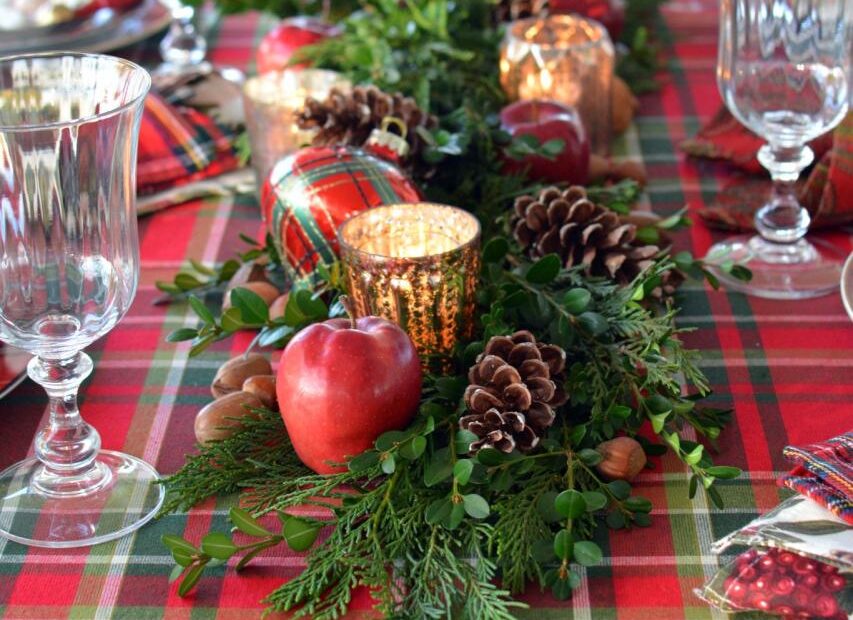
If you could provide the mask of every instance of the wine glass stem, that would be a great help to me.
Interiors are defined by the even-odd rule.
[[[808,146],[786,147],[765,145],[759,150],[758,158],[762,165],[770,172],[773,183],[773,189],[770,201],[755,214],[755,227],[764,239],[774,243],[794,243],[805,235],[810,223],[810,217],[806,209],[801,206],[797,196],[796,183],[802,170],[814,160],[814,154]]]
[[[50,494],[84,493],[102,482],[103,471],[96,467],[95,460],[101,445],[99,433],[80,416],[77,401],[78,388],[82,382],[92,371],[93,363],[89,356],[81,352],[70,358],[61,360],[34,357],[28,364],[28,375],[45,389],[49,398],[49,422],[37,435],[35,441],[35,455],[45,466],[37,481],[42,490]]]

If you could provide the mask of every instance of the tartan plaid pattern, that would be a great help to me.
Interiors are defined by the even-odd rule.
[[[533,586],[522,598],[532,606],[518,616],[533,619],[669,620],[723,618],[691,593],[716,571],[719,559],[710,552],[710,543],[776,505],[784,494],[775,481],[787,468],[782,451],[787,444],[806,445],[847,431],[853,411],[853,331],[837,294],[804,302],[764,301],[688,283],[681,292],[680,325],[696,329],[685,339],[702,353],[702,365],[714,388],[711,404],[736,408],[735,421],[721,437],[718,462],[741,466],[748,473],[720,486],[727,508],[714,511],[703,497],[692,503],[687,498],[688,475],[672,456],[654,459],[655,469],[640,476],[636,490],[654,501],[652,528],[597,534],[606,556],[602,565],[582,570],[583,582],[572,600],[560,604]],[[209,384],[218,365],[247,346],[251,334],[218,343],[200,359],[188,360],[186,346],[165,343],[168,331],[196,322],[186,305],[154,306],[156,280],[168,279],[190,258],[220,262],[233,255],[238,233],[256,234],[260,228],[257,206],[250,201],[224,202],[209,201],[178,206],[139,220],[143,278],[132,310],[112,332],[89,349],[97,366],[81,393],[82,412],[101,433],[104,447],[125,450],[153,462],[163,474],[175,471],[192,448],[194,414],[210,399]],[[243,619],[260,617],[263,606],[257,602],[277,585],[299,573],[303,558],[279,548],[264,554],[239,575],[222,567],[210,570],[192,596],[181,600],[167,580],[172,562],[158,538],[168,531],[197,541],[211,528],[226,530],[228,499],[209,500],[186,514],[171,515],[122,540],[90,549],[51,551],[0,541],[0,617],[11,618]],[[693,210],[711,202],[731,169],[710,161],[688,162],[676,146],[694,134],[720,105],[713,75],[716,41],[713,12],[668,12],[673,41],[668,51],[673,59],[659,92],[642,98],[642,116],[616,146],[617,154],[643,159],[649,174],[649,196],[656,212],[671,214],[688,202]],[[27,381],[0,403],[0,467],[26,456],[35,432],[44,419],[46,398],[40,388]],[[212,43],[214,62],[245,66],[261,31],[271,24],[252,15],[229,18]],[[712,233],[699,223],[676,236],[676,247],[702,254],[712,242]],[[355,592],[352,618],[366,617],[370,602],[366,591]],[[849,249],[850,233],[838,230],[831,239]]]

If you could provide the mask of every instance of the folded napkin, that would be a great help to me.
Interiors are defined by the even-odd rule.
[[[780,479],[780,486],[785,486],[792,489],[825,507],[847,523],[853,526],[853,430],[840,436],[821,442],[802,447],[787,446],[782,453],[797,466]]]
[[[739,176],[725,186],[712,206],[699,211],[700,217],[711,227],[729,230],[753,231],[753,216],[756,210],[765,204],[771,193],[771,184],[767,173],[757,160],[756,153],[765,141],[747,129],[723,107],[699,132],[696,137],[682,143],[681,148],[690,155],[729,162],[745,173],[756,176]],[[849,200],[853,187],[853,111],[834,132],[820,137],[810,143],[818,162],[806,179],[800,191],[800,200],[812,215],[814,227],[831,226],[853,222],[853,201]]]
[[[137,172],[137,190],[140,195],[148,195],[216,176],[236,169],[239,164],[233,144],[234,138],[233,132],[216,124],[209,116],[194,108],[171,104],[158,94],[152,92],[147,96],[140,131]]]

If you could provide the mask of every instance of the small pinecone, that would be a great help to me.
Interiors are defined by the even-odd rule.
[[[587,275],[607,277],[622,285],[632,281],[638,274],[651,265],[660,250],[659,246],[643,244],[636,239],[637,228],[634,224],[622,221],[618,214],[587,199],[585,189],[574,185],[563,191],[555,187],[544,188],[536,197],[528,195],[516,198],[512,223],[514,236],[529,257],[538,258],[551,253],[559,254],[566,268],[583,264]]]
[[[539,15],[547,12],[548,4],[548,0],[501,0],[495,10],[497,19],[500,23]]]
[[[337,144],[361,147],[367,140],[373,130],[381,126],[383,119],[390,116],[400,119],[407,127],[406,139],[410,148],[408,158],[415,159],[425,145],[423,139],[418,135],[417,127],[431,129],[437,126],[437,117],[425,113],[418,107],[414,99],[400,94],[389,94],[372,85],[354,87],[350,91],[333,88],[323,102],[313,98],[306,99],[305,106],[298,119],[300,129],[319,129],[312,142],[315,147]]]
[[[484,447],[491,447],[509,454],[516,447],[523,452],[533,449],[555,418],[555,408],[566,402],[568,398],[563,388],[563,372],[566,362],[565,350],[553,345],[537,342],[533,334],[527,331],[519,331],[509,336],[498,336],[491,338],[469,373],[469,384],[463,398],[470,413],[460,418],[460,427],[477,435],[479,439],[471,443],[469,449],[472,454]]]

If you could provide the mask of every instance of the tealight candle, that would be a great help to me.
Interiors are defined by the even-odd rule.
[[[479,269],[480,225],[476,218],[464,210],[449,206],[429,203],[380,206],[363,212],[347,220],[339,229],[341,256],[351,300],[357,316],[377,315],[396,322],[407,331],[427,366],[440,366],[460,339],[470,337],[473,328],[474,298]]]
[[[609,151],[611,119],[611,89],[614,66],[614,49],[606,30],[600,23],[574,15],[552,15],[544,18],[537,17],[513,21],[508,28],[500,51],[500,74],[502,87],[510,100],[551,99],[576,107],[587,131],[593,151],[604,155]]]
[[[306,98],[325,99],[333,87],[350,88],[352,84],[337,72],[318,69],[286,69],[279,72],[266,73],[246,81],[243,92],[245,114],[252,155],[252,164],[256,173],[259,189],[272,168],[280,159],[310,142],[314,132],[298,129],[297,116],[302,109]]]

